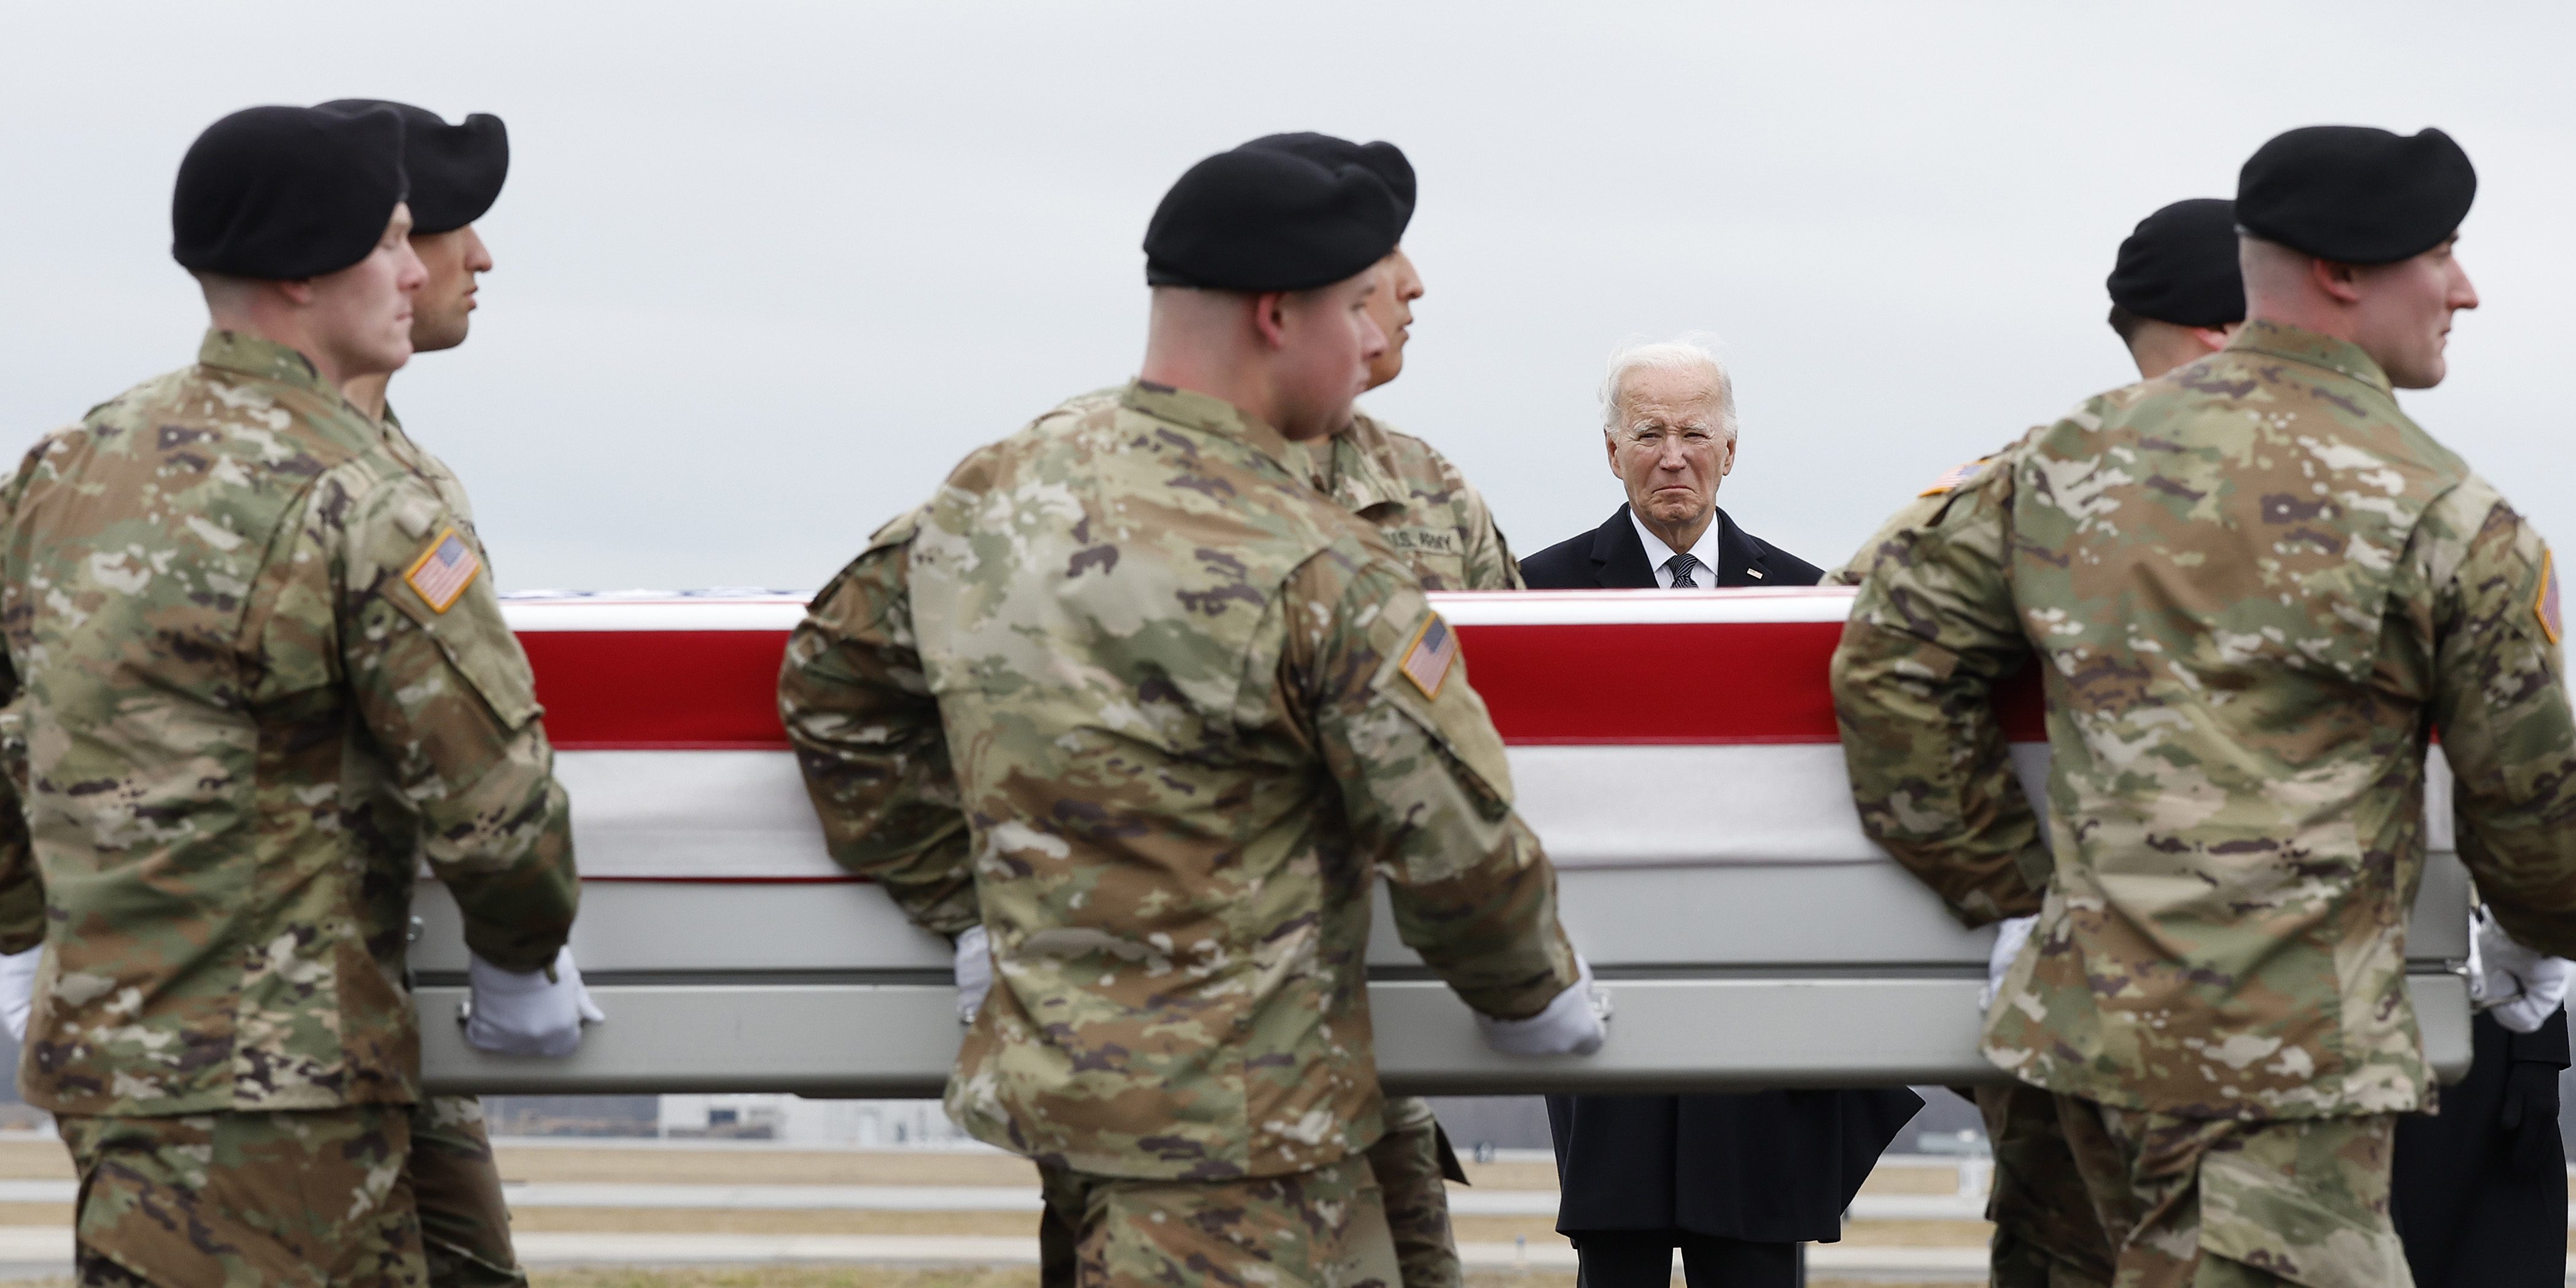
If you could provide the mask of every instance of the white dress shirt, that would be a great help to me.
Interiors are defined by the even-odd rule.
[[[1693,569],[1693,579],[1700,589],[1716,589],[1721,520],[1713,513],[1705,529],[1688,552],[1699,562],[1699,567]],[[1639,520],[1632,505],[1628,516],[1642,542],[1658,587],[1671,589],[1676,578],[1667,563],[1676,553]]]

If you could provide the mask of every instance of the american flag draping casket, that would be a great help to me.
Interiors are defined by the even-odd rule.
[[[1986,1081],[1996,1076],[1974,1051],[1989,931],[1966,931],[1863,835],[1849,800],[1825,672],[1851,598],[1847,589],[1702,592],[1545,592],[1433,596],[1460,636],[1470,674],[1508,744],[1520,807],[1559,868],[1564,919],[1618,1006],[1609,1044],[1594,1058],[1506,1058],[1480,1046],[1469,1014],[1395,938],[1382,908],[1371,956],[1372,1008],[1384,1081],[1395,1091],[1670,1090]],[[803,613],[799,596],[517,597],[505,608],[532,661],[572,808],[584,892],[574,951],[609,1018],[569,1061],[495,1058],[463,1046],[453,1021],[465,964],[452,903],[425,884],[416,948],[428,1078],[436,1089],[531,1092],[759,1090],[850,1096],[937,1095],[957,1046],[948,948],[828,860],[774,710],[774,683],[786,637]],[[2410,939],[2415,1005],[2436,1064],[2454,1077],[2468,1062],[2465,877],[2445,853],[2430,868]],[[2024,781],[2035,785],[2047,762],[2034,688],[2001,699]],[[2450,848],[2446,780],[2438,771],[2428,795],[2437,849]]]

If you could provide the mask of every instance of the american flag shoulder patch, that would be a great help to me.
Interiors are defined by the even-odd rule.
[[[1955,466],[1918,493],[1918,498],[1945,494],[1956,489],[1974,477],[1992,457],[1986,457]]]
[[[443,614],[469,586],[482,567],[479,556],[453,527],[444,529],[406,573],[405,580],[433,611]]]
[[[1437,612],[1431,612],[1417,629],[1399,664],[1400,671],[1426,698],[1435,700],[1458,655],[1458,643],[1454,632]]]
[[[2563,632],[2561,599],[2558,579],[2555,575],[2553,555],[2544,547],[2540,583],[2533,609],[2548,642],[2553,645],[2559,644]]]

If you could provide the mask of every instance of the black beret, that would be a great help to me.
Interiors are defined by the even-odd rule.
[[[1161,200],[1144,238],[1148,284],[1254,292],[1307,290],[1343,280],[1365,270],[1395,248],[1404,226],[1403,212],[1394,193],[1374,171],[1361,164],[1328,165],[1291,152],[1247,145],[1209,157],[1190,168]]]
[[[2171,203],[2142,220],[2120,247],[2115,266],[2105,285],[2114,304],[2140,317],[2191,327],[2218,327],[2244,320],[2247,308],[2238,255],[2239,242],[2233,201],[2203,197]]]
[[[406,198],[402,122],[387,110],[348,115],[290,106],[263,106],[232,113],[208,127],[188,149],[178,171],[172,210],[174,259],[190,270],[274,280],[296,280],[332,273],[363,261],[382,238],[395,207]]]
[[[2443,131],[2429,128],[2409,137],[2370,127],[2314,126],[2287,131],[2264,144],[2241,168],[2236,217],[2244,231],[2319,258],[2355,264],[2393,263],[2432,249],[2456,232],[2475,198],[2476,174],[2467,154]]]
[[[1399,232],[1408,225],[1416,205],[1416,175],[1408,160],[1398,146],[1382,141],[1359,144],[1320,133],[1300,132],[1269,135],[1242,145],[1246,148],[1275,150],[1301,156],[1332,169],[1356,164],[1376,174],[1397,200],[1400,209]]]
[[[438,234],[462,227],[482,217],[496,201],[508,173],[509,147],[505,123],[494,114],[470,114],[461,125],[450,125],[434,112],[408,104],[380,100],[344,99],[321,104],[318,109],[350,115],[383,108],[397,113],[405,128],[404,164],[409,178],[409,201],[416,233]]]

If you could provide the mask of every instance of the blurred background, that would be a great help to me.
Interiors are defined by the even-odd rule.
[[[356,6],[267,0],[241,5],[12,6],[0,70],[0,444],[11,451],[137,381],[190,360],[203,317],[192,284],[168,258],[168,188],[184,146],[211,119],[244,105],[370,95],[507,119],[515,157],[509,184],[481,228],[498,259],[464,349],[422,357],[392,391],[408,425],[469,482],[505,589],[819,585],[886,518],[920,500],[960,455],[1072,395],[1131,376],[1144,329],[1140,234],[1163,188],[1195,159],[1264,132],[1305,128],[1399,142],[1419,169],[1422,201],[1406,245],[1427,278],[1404,377],[1365,405],[1456,458],[1525,553],[1597,524],[1621,499],[1599,451],[1595,394],[1603,357],[1624,338],[1706,328],[1724,337],[1740,387],[1744,444],[1719,501],[1749,529],[1816,564],[1836,563],[1929,479],[2130,376],[2101,284],[2132,223],[2175,198],[2231,194],[2240,161],[2277,130],[2320,121],[2451,130],[2482,172],[2460,253],[2488,302],[2454,333],[2450,384],[2405,402],[2551,531],[2576,530],[2559,370],[2576,341],[2576,263],[2558,246],[2576,202],[2576,84],[2562,73],[2576,10],[2542,5],[1867,3],[1526,5],[1046,3]]]

